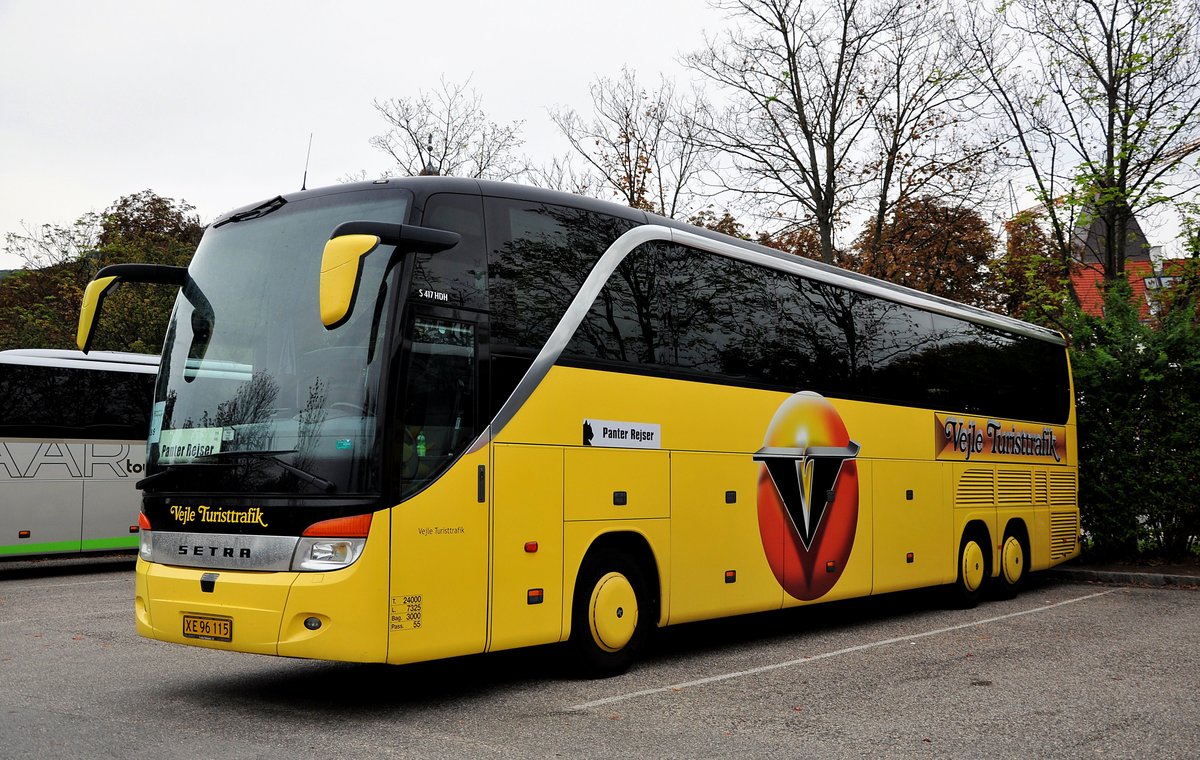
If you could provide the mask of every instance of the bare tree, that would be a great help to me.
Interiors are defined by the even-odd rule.
[[[732,31],[686,59],[691,67],[733,94],[735,103],[710,124],[712,139],[734,162],[738,190],[767,204],[773,213],[799,224],[811,221],[819,232],[822,260],[833,263],[835,233],[840,219],[867,183],[862,144],[885,88],[871,60],[883,37],[896,26],[900,4],[895,0],[835,0],[826,4],[809,0],[725,0],[717,4],[737,18]]]
[[[905,204],[917,203],[921,198],[938,197],[940,207],[955,206],[965,214],[987,203],[997,184],[996,139],[980,128],[977,115],[986,93],[969,69],[978,63],[962,55],[956,44],[947,6],[939,2],[917,2],[906,5],[897,16],[895,25],[883,34],[873,56],[882,85],[882,96],[870,115],[874,157],[863,169],[874,184],[863,196],[873,206],[867,233],[855,243],[860,254],[871,258],[882,253],[880,245],[891,214]],[[880,262],[866,261],[864,268],[878,266]]]
[[[95,249],[100,244],[102,216],[93,212],[82,216],[69,227],[47,224],[35,227],[23,224],[24,234],[8,232],[5,236],[4,252],[20,257],[27,269],[33,270],[56,266],[80,260],[87,253]]]
[[[1195,164],[1188,161],[1200,151],[1200,8],[1198,0],[1011,0],[998,13],[967,8],[959,24],[964,47],[980,57],[980,78],[1013,138],[1015,154],[1031,178],[1063,266],[1082,253],[1073,249],[1073,229],[1099,222],[1099,247],[1090,253],[1109,279],[1121,278],[1136,215],[1194,192],[1199,186]]]
[[[791,222],[786,230],[811,227],[818,233],[822,261],[837,261],[836,233],[848,223],[867,215],[870,232],[844,263],[855,265],[858,258],[887,255],[878,244],[896,206],[930,194],[968,208],[979,205],[996,179],[989,160],[995,145],[974,126],[975,107],[982,98],[979,83],[965,71],[951,37],[942,0],[903,3],[892,0],[718,0],[737,21],[737,29],[688,58],[689,65],[734,95],[734,104],[710,125],[714,144],[731,156],[737,171],[726,183],[764,202],[767,214]]]
[[[386,132],[371,138],[371,145],[389,156],[395,163],[392,172],[404,176],[435,174],[510,181],[528,170],[528,161],[517,153],[523,144],[521,120],[502,125],[489,119],[482,106],[482,97],[465,83],[457,84],[442,79],[440,90],[420,91],[417,97],[376,100],[373,105],[389,126]]]
[[[588,118],[569,108],[551,109],[551,118],[569,142],[573,150],[588,165],[591,181],[575,181],[584,188],[605,188],[627,205],[674,217],[694,212],[698,190],[697,178],[709,168],[711,153],[695,133],[700,120],[693,114],[706,106],[695,94],[690,100],[679,96],[671,82],[661,79],[657,88],[649,91],[640,85],[634,72],[626,68],[617,79],[598,78],[590,87],[593,104],[592,116]]]

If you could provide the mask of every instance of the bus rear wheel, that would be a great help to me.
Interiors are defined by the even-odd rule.
[[[581,570],[577,583],[573,607],[571,642],[582,675],[597,678],[611,677],[625,672],[636,657],[646,637],[649,623],[644,580],[635,563],[621,555],[607,553],[589,559]]]
[[[1003,598],[1012,598],[1018,594],[1027,577],[1027,570],[1028,556],[1023,541],[1015,534],[1010,532],[1006,534],[1001,547],[1000,570],[997,587],[997,595]]]
[[[987,575],[987,562],[983,547],[976,536],[966,535],[961,542],[958,566],[958,576],[956,581],[954,599],[958,607],[969,608],[976,606],[982,597],[984,585]]]

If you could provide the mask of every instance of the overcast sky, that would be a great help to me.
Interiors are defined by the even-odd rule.
[[[440,78],[471,82],[494,121],[525,120],[525,152],[540,162],[566,150],[546,112],[555,105],[590,111],[589,83],[599,75],[614,76],[627,65],[650,87],[662,73],[683,83],[692,79],[677,61],[727,22],[703,0],[608,0],[598,3],[546,0],[475,1],[471,0],[204,1],[130,0],[0,0],[0,235],[47,223],[66,225],[88,211],[101,211],[119,197],[146,189],[193,204],[204,222],[232,208],[300,187],[310,132],[313,136],[308,186],[333,184],[350,172],[366,169],[372,177],[390,165],[367,141],[385,126],[372,107],[373,99],[410,96],[438,87]],[[20,266],[20,260],[0,254],[0,269]]]

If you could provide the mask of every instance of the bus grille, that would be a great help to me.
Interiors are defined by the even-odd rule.
[[[994,471],[989,469],[972,469],[963,472],[958,482],[955,497],[955,506],[991,505],[995,503],[995,484]]]
[[[1050,518],[1050,553],[1051,559],[1059,559],[1069,556],[1075,549],[1078,536],[1078,529],[1077,514],[1073,512],[1052,512]]]
[[[1016,470],[999,470],[998,475],[998,504],[1029,504],[1033,502],[1033,487],[1032,472]]]
[[[1077,502],[1077,486],[1074,472],[1051,472],[1049,486],[1050,505],[1075,506]]]

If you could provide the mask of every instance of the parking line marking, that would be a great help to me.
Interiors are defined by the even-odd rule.
[[[1116,588],[1035,608],[904,636],[871,642],[837,650],[735,672],[712,676],[676,684],[637,691],[591,701],[566,708],[569,711],[584,711],[593,708],[655,694],[679,691],[685,689],[753,675],[863,651],[892,644],[905,642],[974,627],[1049,610],[1067,605],[1092,599],[1113,593]]]

